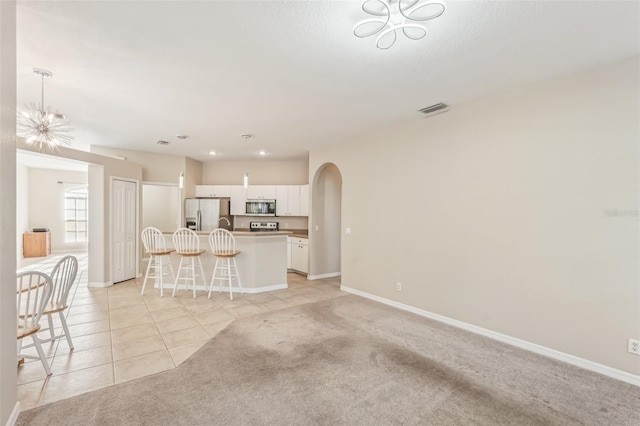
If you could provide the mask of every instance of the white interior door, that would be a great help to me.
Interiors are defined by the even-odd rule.
[[[112,282],[115,283],[135,278],[136,250],[136,183],[132,182],[114,179],[112,187],[112,275]]]

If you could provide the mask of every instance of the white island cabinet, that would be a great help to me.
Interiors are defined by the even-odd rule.
[[[236,242],[236,249],[241,252],[235,257],[240,277],[245,293],[257,293],[278,290],[287,288],[287,238],[290,233],[286,231],[264,232],[243,232],[233,231]],[[200,291],[208,291],[209,286],[215,264],[215,258],[211,252],[208,241],[209,232],[197,232],[201,250],[207,250],[200,256],[203,265],[206,285],[203,284],[201,276],[196,277],[196,289]],[[174,252],[169,256],[175,271],[177,274],[180,257]],[[167,248],[173,248],[172,233],[165,233]],[[173,283],[167,282],[172,279],[165,277],[164,289],[173,289]],[[214,288],[218,296],[219,281],[216,281]],[[234,282],[233,293],[241,291]],[[180,280],[180,290],[184,288],[184,281]],[[225,283],[222,288],[223,292],[228,290]],[[224,298],[229,296],[225,293]]]

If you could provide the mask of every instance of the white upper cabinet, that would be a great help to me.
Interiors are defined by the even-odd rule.
[[[288,214],[288,200],[289,186],[281,185],[276,187],[276,216],[284,216]]]
[[[299,216],[309,216],[309,184],[305,185],[301,185],[299,193]]]
[[[195,192],[195,197],[216,197],[220,198],[223,197],[225,198],[230,197],[230,185],[196,185]]]
[[[300,216],[300,185],[282,185],[275,188],[277,189],[276,206],[277,216]]]
[[[296,216],[300,216],[300,185],[288,185],[288,211],[289,215]]]
[[[246,215],[246,206],[247,192],[242,185],[231,185],[230,188],[231,203],[230,210],[231,215]]]
[[[247,192],[247,199],[271,199],[276,200],[276,185],[249,185]]]
[[[277,193],[276,204],[277,216],[308,216],[308,185],[282,185],[277,187]],[[302,199],[303,193],[306,194],[307,206],[303,208],[302,203]]]

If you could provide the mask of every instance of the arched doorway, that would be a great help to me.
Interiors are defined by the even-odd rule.
[[[314,176],[312,183],[310,241],[311,246],[310,267],[308,279],[317,279],[341,276],[341,215],[342,193],[342,176],[336,165],[331,163],[326,163],[319,167]]]

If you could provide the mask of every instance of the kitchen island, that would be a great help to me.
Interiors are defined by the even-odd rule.
[[[254,232],[244,231],[234,231],[233,233],[236,243],[236,250],[241,251],[236,257],[238,270],[245,293],[257,293],[278,290],[287,288],[287,237],[292,233],[287,231]],[[207,251],[200,256],[205,275],[206,285],[202,285],[202,277],[196,276],[196,290],[208,290],[216,260],[211,251],[208,240],[210,232],[196,231],[199,237],[200,249]],[[181,257],[174,252],[169,256],[176,275]],[[172,237],[173,232],[164,232],[167,248],[174,248]],[[173,283],[170,275],[164,275],[164,289],[173,289]],[[216,292],[220,290],[220,281],[217,280],[213,288]],[[234,280],[233,293],[240,292]],[[179,291],[183,290],[185,281],[181,280]],[[228,286],[223,284],[222,291],[228,291]]]

